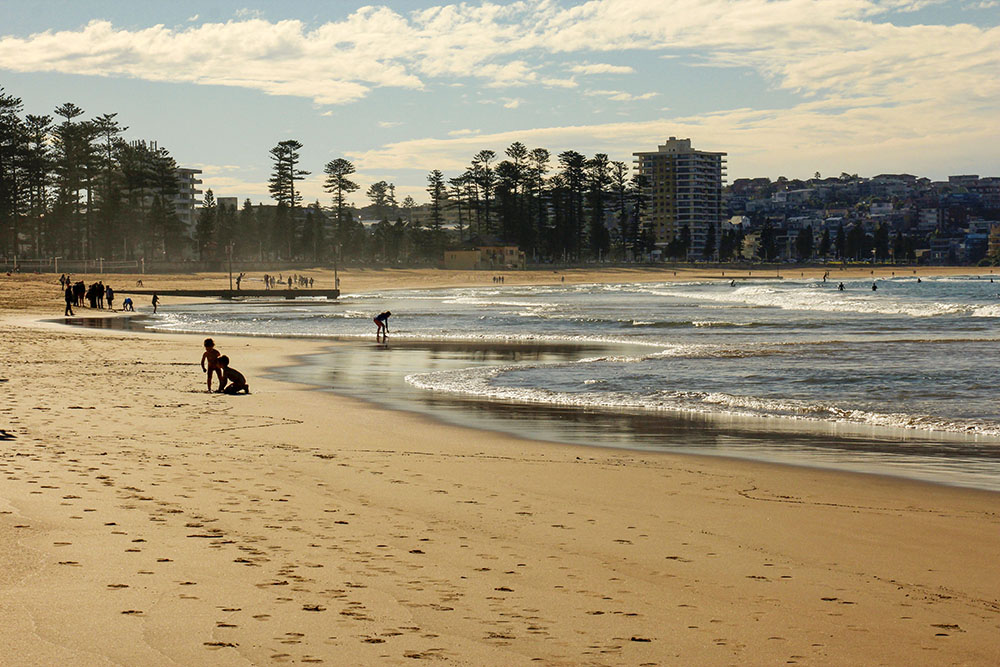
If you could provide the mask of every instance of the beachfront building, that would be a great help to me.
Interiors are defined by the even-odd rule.
[[[526,260],[525,253],[516,246],[483,246],[467,249],[445,250],[443,260],[443,268],[448,269],[468,270],[479,269],[509,269],[524,268]]]
[[[647,206],[640,219],[640,224],[649,232],[657,246],[663,248],[676,239],[691,239],[686,251],[689,258],[714,257],[718,248],[705,249],[706,243],[714,239],[718,242],[721,222],[724,216],[722,201],[722,189],[725,176],[726,153],[695,150],[691,146],[691,140],[671,137],[656,152],[634,152],[637,171],[646,181],[645,191]]]
[[[199,196],[203,191],[197,187],[203,181],[197,176],[203,172],[199,169],[178,167],[175,172],[178,189],[176,194],[171,196],[178,220],[188,232],[189,237],[193,231],[197,219],[195,211],[196,207],[200,202]]]

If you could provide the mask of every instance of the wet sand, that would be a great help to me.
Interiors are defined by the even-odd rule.
[[[218,346],[249,379],[253,395],[233,397],[206,394],[200,369],[201,337],[76,329],[38,321],[62,312],[57,288],[28,276],[0,282],[1,359],[0,462],[0,664],[263,664],[322,661],[328,664],[408,664],[415,659],[441,659],[458,664],[951,664],[996,664],[1000,659],[1000,514],[997,494],[865,476],[708,458],[559,445],[448,425],[270,378],[265,370],[319,350],[315,341],[216,337]],[[365,289],[448,284],[462,276],[381,272]],[[345,290],[369,279],[342,276]],[[163,278],[162,284],[185,284],[184,278]]]

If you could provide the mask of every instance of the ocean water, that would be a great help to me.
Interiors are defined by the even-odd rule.
[[[881,278],[873,292],[871,280],[844,281],[845,291],[838,291],[836,275],[829,282],[787,279],[639,284],[550,286],[500,286],[416,291],[400,290],[344,296],[340,301],[249,301],[164,307],[146,326],[167,331],[325,338],[346,342],[280,373],[288,378],[403,409],[427,412],[445,420],[554,440],[646,450],[666,449],[898,475],[1000,491],[1000,410],[997,393],[1000,329],[1000,284],[985,278]],[[372,316],[383,310],[393,311],[388,342],[376,343]]]

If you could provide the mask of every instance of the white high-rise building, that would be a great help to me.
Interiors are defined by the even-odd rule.
[[[178,188],[178,193],[172,197],[178,219],[185,227],[189,236],[192,232],[197,221],[195,211],[196,207],[201,203],[200,196],[203,190],[196,188],[203,183],[197,176],[203,172],[199,169],[183,168],[178,167],[175,172]]]
[[[666,246],[676,237],[681,237],[683,227],[687,226],[691,241],[688,251],[689,258],[704,257],[706,241],[713,236],[715,240],[715,246],[708,256],[715,256],[723,217],[722,202],[722,188],[725,176],[726,153],[700,151],[691,148],[691,140],[671,137],[656,152],[634,152],[638,173],[646,178],[647,205],[640,218],[640,224],[651,233],[657,246]]]

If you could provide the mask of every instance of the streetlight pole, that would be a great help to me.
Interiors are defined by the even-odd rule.
[[[337,251],[335,255],[334,263],[335,283],[335,289],[339,289],[339,281],[338,268],[342,246],[339,243],[337,246]]]

